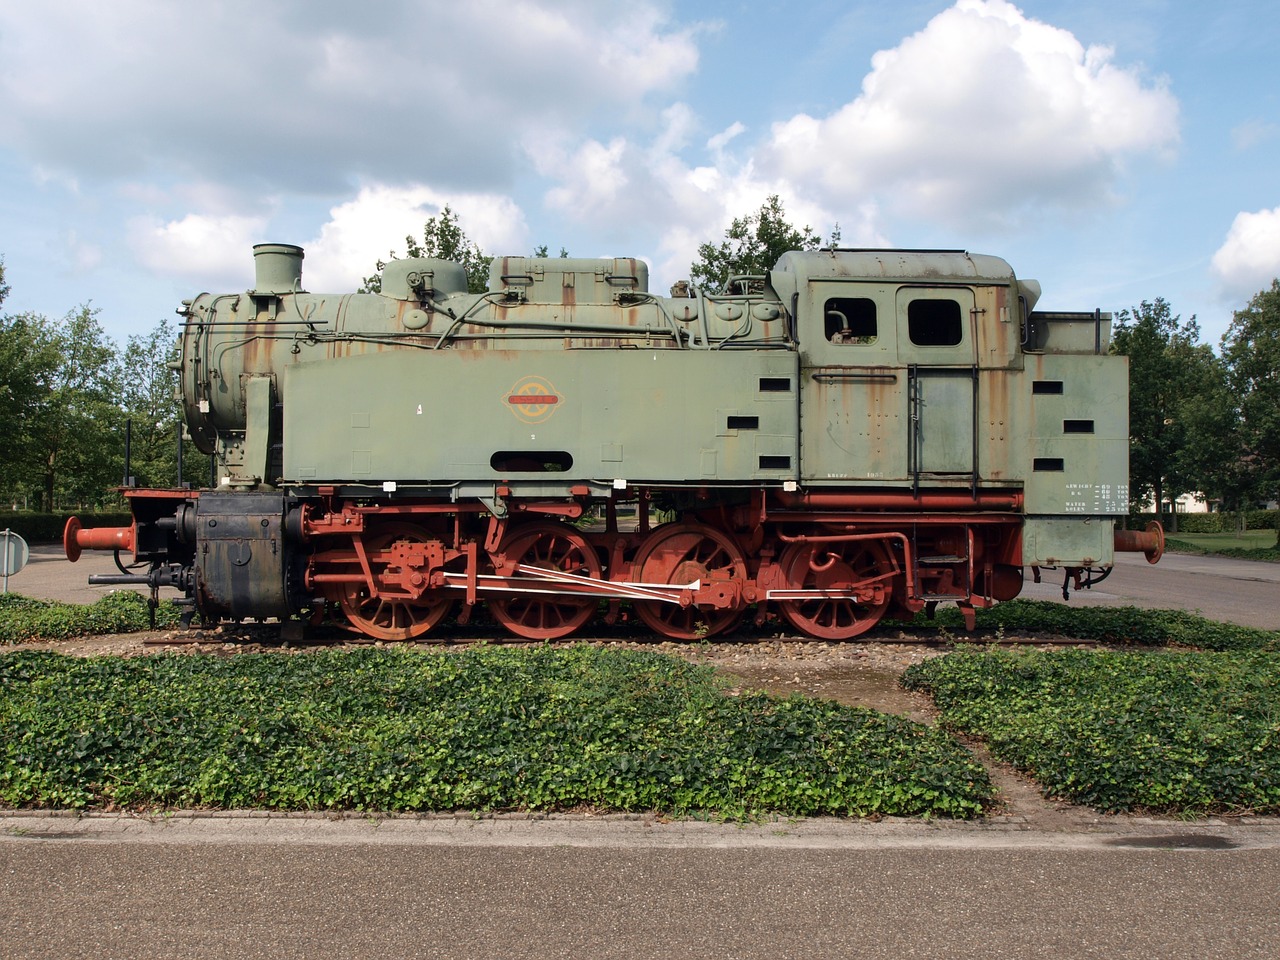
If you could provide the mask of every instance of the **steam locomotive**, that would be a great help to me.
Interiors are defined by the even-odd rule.
[[[1059,568],[1078,582],[1106,575],[1118,550],[1142,550],[1153,563],[1164,549],[1161,531],[1117,532],[1114,519],[1128,511],[1127,359],[1108,355],[1109,314],[1037,312],[1038,283],[1018,279],[1004,259],[958,251],[830,249],[788,252],[763,276],[731,278],[723,295],[678,284],[667,298],[649,293],[646,264],[636,259],[496,258],[484,293],[470,294],[462,265],[437,259],[397,259],[384,266],[380,293],[312,294],[302,290],[303,249],[285,243],[255,246],[256,284],[247,292],[200,296],[182,304],[178,393],[189,438],[217,464],[210,489],[126,489],[133,525],[93,530],[69,520],[63,546],[73,562],[84,549],[128,550],[146,572],[91,579],[178,588],[205,621],[276,618],[290,625],[331,621],[385,641],[425,638],[450,614],[465,623],[480,607],[515,637],[544,640],[633,615],[661,636],[686,640],[723,634],[748,616],[760,623],[779,617],[806,637],[848,641],[887,617],[906,618],[941,601],[956,602],[971,625],[975,609],[1018,596],[1025,566]]]

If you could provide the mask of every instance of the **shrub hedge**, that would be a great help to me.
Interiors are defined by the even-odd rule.
[[[993,633],[1042,633],[1106,643],[1152,646],[1185,646],[1214,651],[1260,650],[1280,653],[1280,632],[1213,621],[1195,614],[1176,610],[1149,610],[1132,607],[1094,607],[1072,606],[1054,602],[1017,599],[976,611],[977,634],[970,638],[978,642]],[[913,629],[923,632],[936,631],[940,625],[964,641],[963,621],[957,607],[938,608],[935,622],[920,615],[912,622]]]
[[[1233,512],[1201,513],[1178,513],[1178,532],[1191,533],[1227,533],[1236,531],[1239,527],[1239,521],[1241,514]],[[1274,530],[1280,522],[1280,510],[1249,510],[1243,512],[1246,525],[1245,530]],[[1159,518],[1153,513],[1137,513],[1128,515],[1125,525],[1128,529],[1143,529],[1146,523]]]

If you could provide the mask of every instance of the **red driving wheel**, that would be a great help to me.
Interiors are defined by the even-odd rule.
[[[585,625],[596,613],[598,602],[595,598],[554,593],[554,584],[548,582],[545,592],[532,592],[495,596],[488,600],[488,608],[495,619],[514,635],[532,640],[550,640],[567,636]],[[509,563],[526,565],[597,579],[601,576],[601,564],[595,551],[581,534],[566,525],[550,523],[536,523],[516,529],[503,542],[500,549]]]
[[[447,615],[454,601],[447,595],[434,595],[430,592],[415,600],[371,594],[365,582],[345,585],[339,599],[340,606],[348,620],[355,629],[375,639],[398,641],[415,639],[427,633]],[[423,543],[432,539],[426,532],[411,524],[399,523],[381,527],[365,538],[364,546],[376,583],[381,575],[391,569],[394,562],[387,549],[398,542]]]
[[[696,582],[745,580],[747,575],[745,558],[739,547],[729,536],[709,526],[695,523],[672,523],[655,529],[641,546],[632,567],[632,580],[639,583],[687,585]],[[637,601],[634,606],[639,617],[656,632],[668,637],[685,640],[699,639],[723,633],[737,624],[742,612],[741,604],[726,608],[702,608],[658,601]]]
[[[789,589],[799,590],[843,592],[858,583],[887,574],[893,570],[892,562],[882,542],[873,540],[815,543],[794,543],[785,550],[780,561]],[[881,619],[890,604],[892,584],[887,578],[881,585],[883,589],[878,600],[860,601],[842,597],[816,597],[811,599],[780,601],[779,606],[784,617],[798,630],[812,637],[827,640],[848,640],[869,630]]]

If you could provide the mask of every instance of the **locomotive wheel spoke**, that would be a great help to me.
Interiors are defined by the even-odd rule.
[[[447,615],[452,606],[452,600],[448,596],[435,597],[428,593],[416,602],[370,593],[366,583],[346,585],[339,599],[340,606],[351,625],[360,632],[376,639],[395,641],[411,640],[425,635]],[[380,529],[365,541],[365,549],[370,558],[375,580],[388,566],[374,559],[380,552],[400,541],[427,542],[429,538],[425,532],[410,524],[395,524]]]
[[[821,590],[846,590],[858,582],[889,573],[894,568],[885,548],[877,541],[849,541],[841,543],[795,543],[784,552],[781,562],[790,589]],[[779,602],[782,614],[796,629],[812,637],[828,640],[848,640],[865,632],[877,624],[889,606],[892,581],[886,581],[881,599],[873,603],[833,597]]]
[[[548,594],[514,594],[509,596],[496,596],[489,599],[488,609],[497,621],[515,636],[536,640],[558,639],[573,633],[587,623],[598,609],[595,598]],[[500,547],[508,562],[594,578],[600,578],[602,568],[595,551],[580,534],[567,526],[539,523],[515,530]]]
[[[674,523],[656,529],[640,548],[632,567],[634,580],[638,582],[682,585],[726,577],[741,580],[746,578],[745,558],[736,543],[718,530],[701,524]],[[692,640],[721,634],[736,625],[741,615],[741,608],[709,609],[650,601],[637,601],[634,606],[639,617],[656,632],[673,639]]]

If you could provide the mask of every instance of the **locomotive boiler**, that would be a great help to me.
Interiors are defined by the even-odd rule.
[[[395,259],[383,269],[379,294],[312,294],[303,290],[301,247],[257,245],[254,289],[183,301],[178,395],[190,440],[216,462],[216,484],[205,490],[126,489],[134,523],[126,528],[84,529],[71,519],[64,538],[69,560],[85,549],[129,550],[147,572],[105,579],[177,587],[205,621],[275,618],[288,623],[334,621],[373,638],[424,639],[450,614],[463,623],[481,609],[516,637],[554,640],[590,623],[635,616],[659,635],[687,640],[725,633],[747,616],[760,623],[778,617],[806,636],[841,641],[944,601],[957,603],[971,625],[974,610],[1019,595],[1025,567],[1056,567],[1078,583],[1106,574],[1117,550],[1139,550],[1158,560],[1163,534],[1115,531],[1128,505],[1127,359],[1108,355],[1109,314],[1037,312],[1038,283],[1018,279],[1004,259],[955,251],[829,249],[786,253],[765,276],[734,278],[723,295],[678,285],[667,298],[649,292],[646,264],[635,259],[495,258],[485,293],[470,294],[461,265],[436,259]]]

